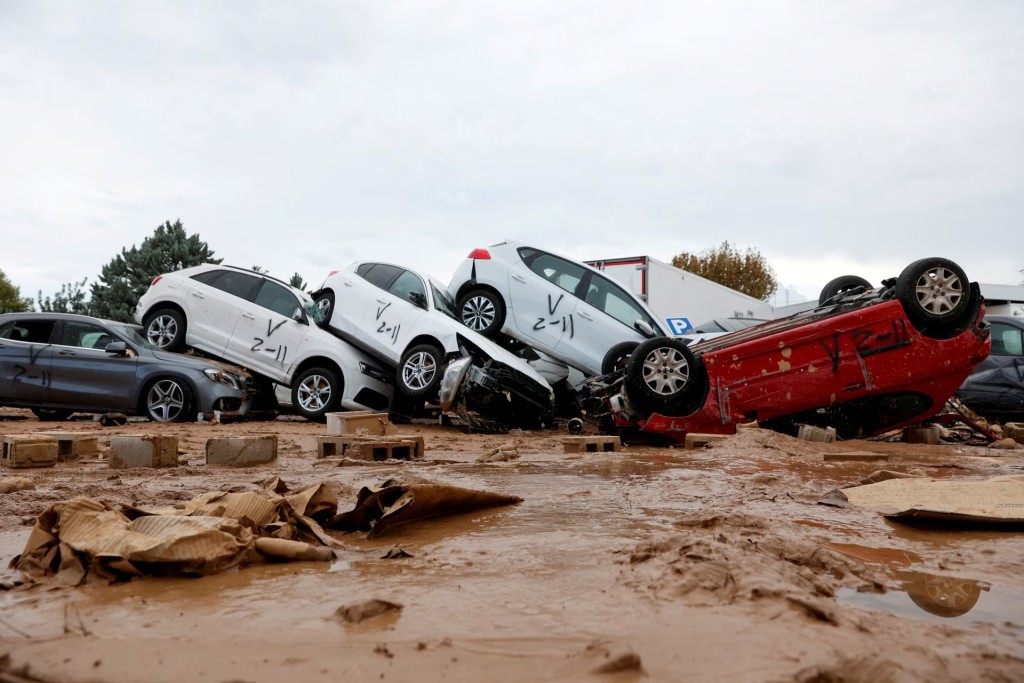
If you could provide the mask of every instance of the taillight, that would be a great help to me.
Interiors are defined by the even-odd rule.
[[[489,253],[486,249],[478,248],[470,252],[468,258],[473,259],[479,259],[488,260],[491,258]]]
[[[157,275],[152,281],[150,287],[154,286],[155,285],[162,279],[162,275]]]
[[[327,277],[331,277],[332,276],[338,272],[340,272],[336,270],[331,270],[333,271],[330,271]]]

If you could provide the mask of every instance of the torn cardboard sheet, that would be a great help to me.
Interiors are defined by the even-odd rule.
[[[514,496],[436,484],[401,484],[390,480],[380,487],[365,487],[358,493],[356,506],[353,510],[337,515],[326,524],[327,528],[345,531],[368,531],[368,538],[377,537],[403,524],[427,518],[519,503],[523,499]]]
[[[841,504],[845,501],[857,507],[875,509],[892,519],[923,521],[929,520],[977,524],[1024,525],[1024,476],[1009,476],[983,480],[938,480],[930,478],[898,478],[832,492],[820,501],[827,504]]]
[[[103,502],[83,497],[50,507],[40,515],[22,554],[13,560],[10,566],[37,575],[57,575],[61,582],[75,585],[94,575],[107,581],[144,575],[210,575],[242,563],[263,560],[308,560],[329,561],[334,557],[331,549],[345,546],[327,534],[313,516],[328,520],[337,510],[337,498],[322,483],[286,497],[271,490],[234,492],[211,491],[180,506],[152,509],[127,507],[119,511]]]

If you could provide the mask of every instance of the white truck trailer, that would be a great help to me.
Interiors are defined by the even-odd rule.
[[[693,330],[694,326],[716,318],[742,318],[773,319],[773,309],[770,304],[648,256],[638,256],[585,261],[641,297],[662,320],[672,335],[684,335]]]

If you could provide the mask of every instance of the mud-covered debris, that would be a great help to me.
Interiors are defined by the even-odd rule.
[[[603,674],[617,673],[629,671],[642,671],[642,662],[640,656],[636,653],[631,651],[615,652],[610,651],[606,653],[606,661],[594,668],[592,673]]]
[[[924,477],[924,473],[919,471],[905,473],[891,470],[877,470],[859,481],[859,485],[865,485],[893,479]]]
[[[344,605],[335,610],[335,617],[343,622],[355,624],[371,618],[390,613],[400,612],[405,607],[401,604],[379,599],[371,599],[366,601]]]
[[[1007,437],[991,443],[988,447],[992,449],[1001,449],[1012,450],[1022,447],[1013,439]]]
[[[35,490],[35,483],[30,479],[22,477],[9,477],[0,479],[0,494],[4,494],[24,490]]]
[[[309,543],[279,538],[256,538],[254,545],[256,550],[269,559],[280,561],[312,561],[329,562],[334,559],[334,553],[330,548],[323,546],[317,546]]]
[[[483,463],[490,462],[501,462],[519,459],[519,453],[515,444],[510,443],[503,444],[496,448],[492,449],[487,453],[478,458],[477,462]]]
[[[127,424],[128,420],[127,416],[122,413],[107,413],[100,416],[99,421],[100,425],[109,427],[110,426],[118,426]]]
[[[415,557],[411,554],[398,546],[396,546],[389,549],[380,559],[401,559]]]

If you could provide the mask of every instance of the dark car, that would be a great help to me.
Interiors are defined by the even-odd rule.
[[[975,412],[987,418],[1006,422],[1024,421],[1024,319],[1006,316],[988,316],[984,319],[991,325],[992,352],[969,376],[957,392],[958,398]]]
[[[636,429],[682,440],[690,432],[733,434],[738,423],[758,420],[761,426],[796,435],[800,424],[834,427],[841,438],[869,436],[918,422],[938,413],[972,370],[990,353],[989,328],[982,321],[985,308],[977,283],[969,283],[961,268],[945,258],[927,258],[908,265],[898,277],[884,281],[879,288],[856,287],[829,297],[827,305],[689,346],[681,339],[657,338],[639,343],[624,368],[592,382],[583,398],[586,414],[611,430]]]
[[[195,419],[198,413],[210,415],[215,411],[244,415],[250,408],[249,373],[239,368],[202,359],[158,350],[146,341],[136,326],[78,315],[53,313],[12,313],[0,315],[0,405],[31,408],[41,419],[62,420],[77,412],[142,414],[155,421],[168,422]]]

